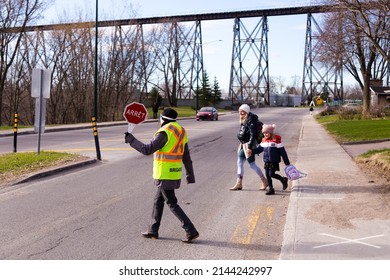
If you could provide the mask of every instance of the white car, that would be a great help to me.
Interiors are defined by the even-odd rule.
[[[344,108],[356,108],[360,106],[359,104],[355,103],[348,103],[342,106]]]
[[[360,106],[362,105],[360,105],[356,103],[348,103],[344,105],[341,107],[345,110],[356,110],[362,107]]]

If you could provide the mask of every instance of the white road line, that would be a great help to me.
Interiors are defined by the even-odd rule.
[[[372,236],[356,239],[350,239],[337,236],[324,233],[320,234],[322,235],[332,237],[338,239],[344,240],[344,241],[333,243],[318,246],[312,247],[315,249],[324,247],[328,247],[338,245],[350,243],[355,243],[368,246],[371,247],[377,248],[378,249],[382,247],[378,246],[363,242],[360,241],[363,240],[369,239],[386,236],[384,234]]]

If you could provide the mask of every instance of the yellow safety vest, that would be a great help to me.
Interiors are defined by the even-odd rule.
[[[172,122],[165,125],[158,130],[156,134],[162,131],[166,132],[168,140],[165,145],[159,150],[154,153],[153,172],[153,178],[159,180],[177,180],[181,179],[182,175],[182,162],[184,151],[185,144],[188,142],[188,137],[186,132],[184,128],[180,126],[177,122]]]

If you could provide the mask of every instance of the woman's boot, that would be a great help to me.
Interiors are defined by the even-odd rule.
[[[265,176],[261,176],[260,179],[261,177],[262,184],[260,188],[260,190],[265,190],[268,185],[268,182]]]
[[[237,180],[234,186],[228,190],[236,191],[234,190],[242,190],[243,186],[242,185],[242,180],[241,178],[237,178]]]

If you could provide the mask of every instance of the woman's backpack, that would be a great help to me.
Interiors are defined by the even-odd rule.
[[[257,119],[256,124],[255,122],[256,130],[256,140],[258,144],[260,144],[262,140],[262,139],[264,136],[262,132],[263,124],[262,122]]]

